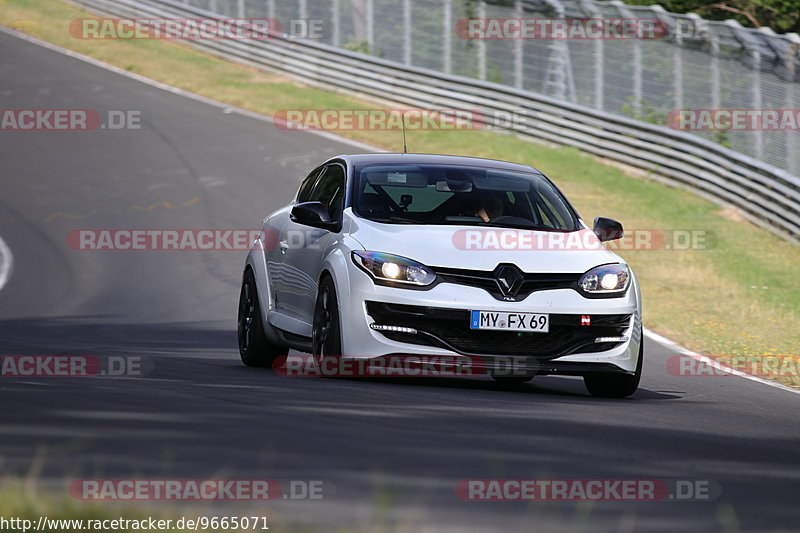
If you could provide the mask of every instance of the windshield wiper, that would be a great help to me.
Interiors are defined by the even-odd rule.
[[[426,224],[423,222],[404,218],[400,217],[393,216],[385,218],[371,218],[370,220],[383,223],[392,223],[413,224]]]
[[[501,223],[483,222],[476,225],[486,227],[497,227],[504,228],[521,229],[535,231],[563,231],[548,226],[540,225],[517,224],[511,223]]]

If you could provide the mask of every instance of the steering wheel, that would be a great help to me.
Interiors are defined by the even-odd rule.
[[[535,223],[527,219],[521,217],[513,216],[501,216],[490,220],[490,223],[497,224],[510,224],[517,225],[534,227]]]

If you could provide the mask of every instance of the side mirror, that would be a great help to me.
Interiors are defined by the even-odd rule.
[[[336,222],[331,221],[328,211],[322,203],[317,201],[312,201],[296,204],[292,209],[290,215],[290,219],[296,223],[328,230],[335,230],[338,226]]]
[[[601,242],[605,242],[622,238],[624,235],[624,231],[620,222],[606,217],[597,217],[594,221],[593,231],[598,237]]]

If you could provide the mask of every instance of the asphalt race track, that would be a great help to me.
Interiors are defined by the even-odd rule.
[[[73,132],[0,132],[0,235],[14,255],[14,271],[0,294],[0,355],[142,356],[154,364],[144,377],[0,378],[0,461],[3,474],[26,475],[31,471],[59,491],[75,478],[237,478],[322,479],[335,486],[335,493],[321,501],[277,501],[267,505],[268,516],[309,525],[311,530],[416,531],[797,531],[800,488],[800,396],[737,377],[677,377],[666,372],[666,361],[675,351],[647,340],[642,388],[629,400],[592,399],[578,378],[539,377],[529,384],[506,390],[487,379],[399,379],[391,380],[293,379],[241,365],[236,347],[235,316],[244,251],[79,251],[68,248],[64,238],[73,229],[259,228],[260,219],[290,199],[301,176],[326,157],[356,150],[353,146],[313,134],[278,130],[267,122],[178,95],[0,33],[0,96],[3,108],[142,110],[141,130]],[[475,478],[612,479],[663,479],[714,480],[723,492],[711,501],[601,502],[465,502],[453,493],[458,480]],[[199,515],[209,504],[193,503]]]

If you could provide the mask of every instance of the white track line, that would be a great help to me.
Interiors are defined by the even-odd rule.
[[[693,358],[717,370],[721,371],[766,385],[797,394],[800,394],[800,390],[789,387],[777,382],[769,380],[729,367],[710,357],[689,350],[673,341],[646,328],[644,330],[645,335],[652,340],[666,347],[675,351],[675,353]]]
[[[10,249],[2,238],[0,236],[0,290],[7,283],[13,269],[13,256]]]
[[[0,31],[32,43],[118,74],[178,95],[208,104],[225,110],[229,110],[245,116],[270,123],[274,123],[271,117],[240,108],[150,79],[67,49],[0,25]],[[647,337],[656,342],[681,354],[693,357],[719,370],[766,385],[790,392],[800,394],[800,390],[794,389],[776,382],[757,377],[723,365],[712,358],[690,351],[671,340],[645,328],[644,332]],[[304,132],[323,137],[340,143],[347,144],[368,152],[385,152],[385,150],[329,132],[310,130]],[[0,269],[0,287],[2,287],[2,273]],[[0,253],[4,244],[0,239]],[[8,254],[10,267],[11,254],[9,249]]]

